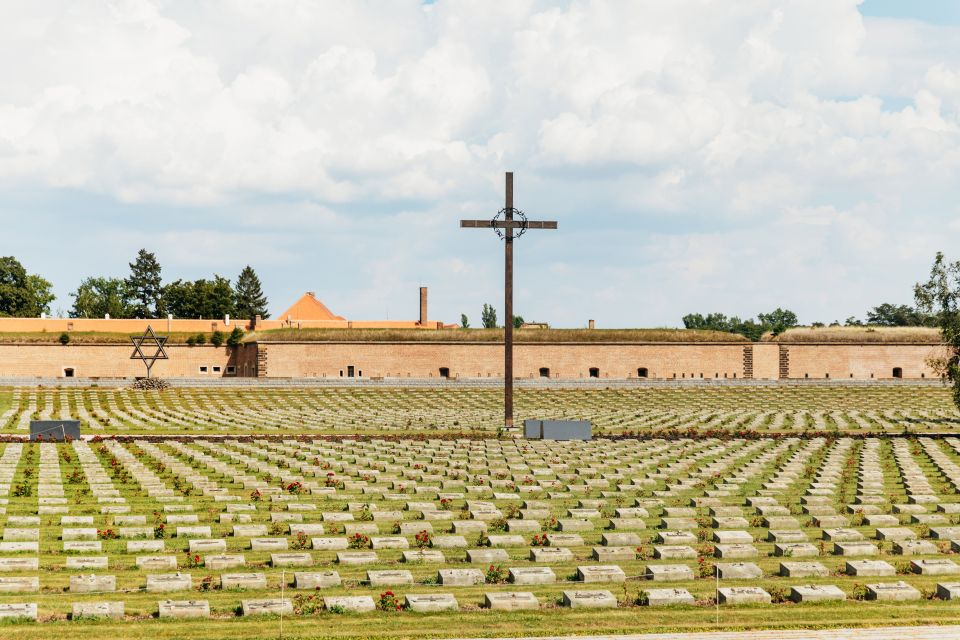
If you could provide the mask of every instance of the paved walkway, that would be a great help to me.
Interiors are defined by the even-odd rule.
[[[728,632],[674,633],[656,634],[569,636],[558,636],[538,638],[535,640],[960,640],[960,626],[914,626],[912,627],[895,627],[821,630],[768,630]]]

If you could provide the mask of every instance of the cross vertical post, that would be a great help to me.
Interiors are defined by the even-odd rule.
[[[504,427],[511,432],[514,426],[513,403],[513,317],[513,248],[514,240],[520,237],[529,229],[557,229],[557,221],[531,221],[519,210],[514,208],[513,185],[513,172],[507,172],[505,176],[505,207],[491,220],[460,220],[460,228],[492,228],[504,242],[504,420]]]
[[[505,293],[504,310],[505,315],[504,336],[504,426],[509,429],[514,426],[513,411],[513,288],[513,247],[514,235],[512,226],[508,226],[505,230],[505,284],[504,289]],[[513,172],[506,172],[505,179],[505,220],[508,224],[513,221]]]

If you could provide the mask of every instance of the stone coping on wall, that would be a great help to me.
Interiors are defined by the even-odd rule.
[[[517,388],[585,389],[596,388],[644,388],[770,387],[811,386],[846,388],[853,387],[869,388],[878,386],[921,387],[944,386],[940,379],[778,379],[637,379],[564,379],[518,378],[514,381]],[[392,377],[379,379],[357,378],[275,378],[231,377],[227,378],[165,378],[171,387],[184,388],[259,388],[370,387],[374,388],[395,387],[468,388],[502,388],[503,377],[450,379],[432,378],[400,378]],[[108,388],[127,387],[137,378],[92,378],[0,377],[0,387],[34,388],[39,387],[103,387]]]

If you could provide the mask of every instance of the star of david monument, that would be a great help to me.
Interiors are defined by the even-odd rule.
[[[557,221],[545,221],[529,220],[523,212],[513,207],[513,172],[507,172],[505,176],[505,206],[490,220],[460,220],[460,228],[492,228],[504,242],[505,275],[504,298],[504,423],[506,429],[512,430],[514,426],[513,403],[513,242],[529,229],[558,229]]]
[[[157,336],[152,328],[149,324],[147,328],[142,336],[131,336],[131,340],[134,346],[134,350],[129,359],[139,359],[145,364],[147,372],[146,378],[151,378],[152,367],[157,360],[165,360],[169,359],[165,348],[165,344],[167,340],[167,336]]]

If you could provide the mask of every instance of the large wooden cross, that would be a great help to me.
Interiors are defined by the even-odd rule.
[[[513,206],[513,172],[507,172],[505,178],[505,207],[491,220],[460,220],[460,228],[493,228],[505,242],[504,333],[504,423],[506,428],[512,429],[514,425],[513,406],[513,241],[529,229],[557,229],[557,221],[529,221],[524,214]]]

